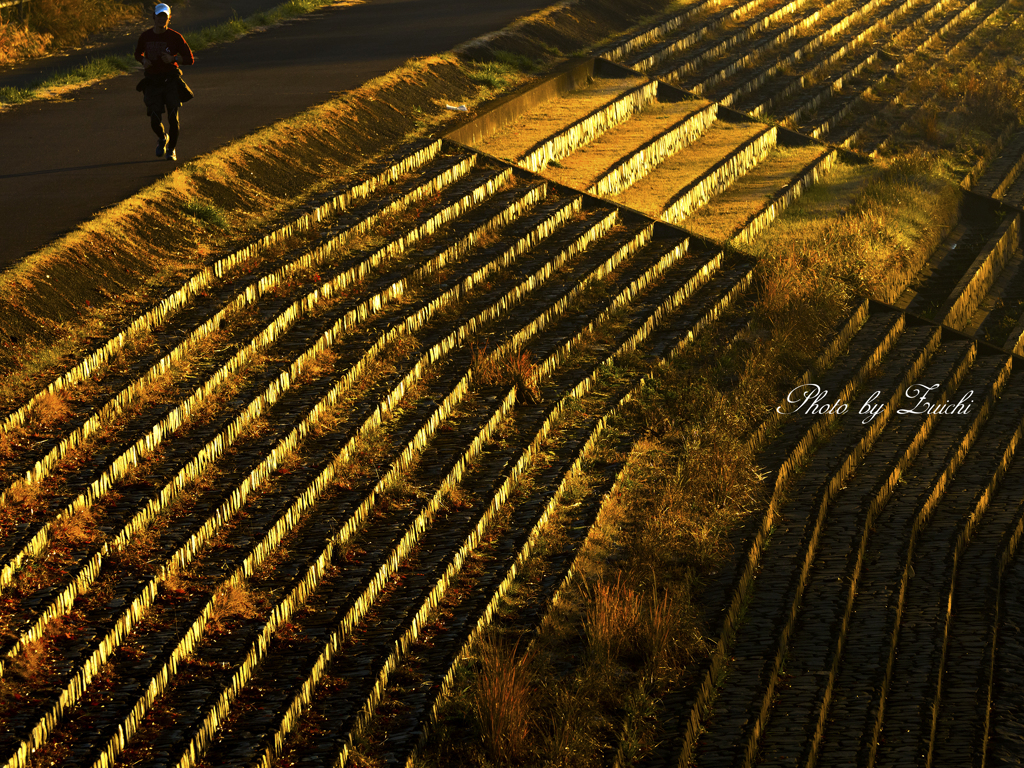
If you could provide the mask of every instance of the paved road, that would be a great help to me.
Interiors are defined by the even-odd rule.
[[[199,53],[195,65],[184,71],[198,97],[182,109],[182,132],[177,149],[182,161],[212,150],[257,129],[325,101],[334,92],[352,89],[414,57],[442,52],[476,36],[501,28],[516,18],[548,5],[550,0],[372,0],[366,4],[319,11],[263,33]],[[133,194],[168,173],[172,164],[154,157],[155,143],[140,95],[135,90],[138,76],[125,76],[74,93],[72,102],[30,103],[0,114],[0,269],[4,269],[90,218],[96,212]]]
[[[132,54],[139,33],[153,22],[140,5],[137,22],[125,24],[121,29],[95,35],[79,48],[11,66],[0,67],[0,87],[33,87],[50,77],[70,71],[92,60],[109,55]],[[172,27],[188,36],[191,32],[224,23],[234,18],[246,18],[259,12],[269,10],[280,4],[281,0],[176,0],[171,4],[173,12]]]

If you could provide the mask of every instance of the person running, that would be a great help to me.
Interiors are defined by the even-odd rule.
[[[162,3],[155,6],[153,28],[143,31],[136,46],[135,57],[145,67],[145,79],[139,84],[151,123],[151,127],[158,137],[157,156],[173,161],[177,160],[176,147],[179,134],[179,112],[182,90],[190,97],[191,93],[181,78],[179,65],[192,65],[194,61],[193,53],[182,35],[168,27],[172,9],[167,5]],[[168,127],[165,133],[161,117],[166,108],[168,116]]]

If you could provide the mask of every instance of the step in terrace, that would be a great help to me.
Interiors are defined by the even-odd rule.
[[[777,491],[762,529],[739,548],[751,558],[722,580],[723,595],[732,590],[731,606],[719,628],[719,651],[685,725],[680,723],[681,762],[701,765],[914,764],[927,753],[967,763],[989,744],[988,710],[997,711],[991,637],[997,636],[999,575],[1016,554],[1022,496],[1012,467],[1024,425],[1024,383],[1006,355],[963,336],[920,321],[895,327],[893,310],[871,304],[869,315],[855,320],[841,347],[878,349],[870,378],[860,379],[829,350],[816,374],[828,401],[852,405],[844,415],[800,416],[801,397],[790,397],[771,429],[783,431],[767,442],[766,469],[782,465],[783,471],[767,474]]]
[[[608,59],[579,63],[448,135],[372,162],[352,185],[321,194],[261,238],[189,277],[4,417],[0,428],[25,448],[0,464],[0,622],[0,681],[16,695],[0,699],[0,765],[249,765],[298,760],[342,766],[389,695],[404,702],[392,755],[403,764],[413,755],[467,653],[527,564],[566,484],[656,366],[737,307],[753,281],[753,265],[721,246],[743,247],[834,166],[841,152],[818,141],[885,143],[896,128],[871,114],[905,91],[905,63],[922,51],[971,51],[977,29],[1004,6],[895,0],[843,3],[759,0],[729,5],[707,0],[609,50]],[[893,307],[865,301],[847,319],[790,397],[753,437],[771,499],[764,518],[735,533],[736,560],[705,591],[716,646],[697,691],[669,694],[673,706],[655,762],[689,765],[932,765],[1012,761],[1021,738],[1017,643],[1022,515],[1018,448],[1024,427],[1024,381],[1015,357],[1024,342],[1024,273],[1021,269],[1019,137],[1009,137],[976,185],[955,226]],[[571,541],[521,619],[524,638],[537,630],[622,467],[618,464],[570,515]],[[850,413],[802,414],[800,394],[814,390]],[[52,397],[67,403],[68,418],[35,429]],[[527,475],[531,489],[510,503],[511,491]],[[32,658],[39,666],[31,685],[23,673]]]

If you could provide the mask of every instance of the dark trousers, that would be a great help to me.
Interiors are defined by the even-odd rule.
[[[162,119],[162,115],[166,109],[168,119],[166,152],[175,149],[179,133],[179,116],[180,98],[178,88],[180,80],[176,74],[147,80],[143,90],[144,101],[151,120],[151,126],[155,134],[161,138],[165,135]]]
[[[172,107],[168,105],[167,109],[168,117],[168,127],[166,133],[168,139],[165,150],[169,152],[175,149],[179,133],[179,110],[177,106]],[[165,134],[162,122],[162,116],[159,114],[151,114],[151,126],[157,137],[162,139]]]

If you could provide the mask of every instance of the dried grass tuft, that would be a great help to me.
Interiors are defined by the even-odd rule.
[[[210,626],[214,631],[223,630],[227,621],[234,618],[254,618],[259,614],[254,596],[245,584],[230,584],[218,590],[209,621]]]
[[[47,392],[39,398],[32,411],[32,421],[42,429],[48,429],[67,421],[71,412],[66,400],[59,393]]]
[[[36,679],[44,669],[46,659],[48,655],[48,640],[44,637],[34,642],[26,644],[11,666],[11,674],[13,678],[25,682],[30,682]]]
[[[492,386],[502,381],[502,374],[500,362],[490,353],[486,344],[479,346],[475,342],[471,345],[472,367],[475,379],[481,386]]]
[[[516,351],[510,353],[503,362],[503,367],[506,379],[518,389],[530,402],[539,402],[541,398],[536,369],[529,351]]]
[[[73,545],[94,541],[97,535],[95,511],[92,507],[76,511],[73,515],[65,515],[53,528],[52,539],[56,542],[62,542]]]
[[[0,21],[0,66],[10,65],[22,60],[44,55],[48,49],[53,39],[51,34],[39,33],[32,30],[26,25]]]
[[[42,491],[38,483],[19,483],[12,488],[6,497],[9,505],[25,509],[33,509],[41,505]]]
[[[606,663],[624,656],[635,656],[639,646],[642,611],[642,599],[636,591],[624,584],[620,573],[614,583],[600,583],[593,587],[591,601],[585,612],[584,627],[590,652],[599,662]]]
[[[474,702],[482,739],[492,758],[497,761],[518,761],[527,755],[533,719],[532,701],[536,678],[533,666],[534,654],[518,654],[518,644],[483,643],[479,653],[479,670],[474,695]]]

